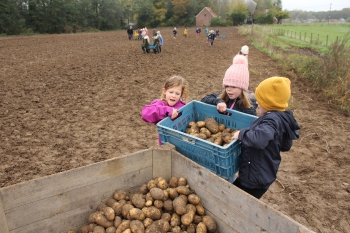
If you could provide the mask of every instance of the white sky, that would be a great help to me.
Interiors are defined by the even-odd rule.
[[[341,10],[344,8],[350,8],[350,0],[282,0],[282,6],[283,10],[287,10],[291,11],[294,10],[313,11],[317,12],[318,11],[322,11],[337,10]]]

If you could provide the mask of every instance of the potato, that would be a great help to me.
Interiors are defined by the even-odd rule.
[[[146,229],[146,233],[165,233],[169,231],[170,227],[169,223],[165,220],[164,219],[160,219],[160,220],[155,221]]]
[[[222,136],[221,137],[224,144],[228,144],[233,141],[231,133],[223,131],[222,134]]]
[[[200,128],[204,127],[205,125],[205,121],[197,121],[196,124],[197,127]]]
[[[152,224],[153,222],[154,221],[150,218],[146,218],[143,222],[145,228],[146,228]]]
[[[130,223],[130,228],[132,233],[143,233],[145,232],[145,228],[142,222],[138,220],[132,220]]]
[[[89,225],[85,225],[83,226],[79,229],[78,233],[89,233]]]
[[[192,121],[193,122],[189,122],[188,126],[189,128],[196,125],[196,122]]]
[[[206,225],[202,222],[198,223],[198,224],[196,228],[196,233],[207,233],[207,229]]]
[[[130,222],[132,221],[128,220],[123,220],[121,224],[120,224],[116,230],[116,233],[122,233],[126,230],[130,228]]]
[[[178,214],[174,213],[173,213],[171,217],[170,224],[172,227],[179,226],[180,226],[181,222],[180,216]]]
[[[184,177],[180,177],[179,179],[178,186],[186,186],[187,184],[187,179]]]
[[[198,223],[202,222],[202,217],[198,215],[195,215],[193,221],[194,224],[200,224]]]
[[[214,143],[215,139],[214,137],[211,137],[206,140],[213,143]]]
[[[102,203],[98,205],[97,210],[99,211],[103,211],[104,208],[108,206],[107,205]]]
[[[113,224],[115,228],[118,228],[119,226],[122,222],[122,220],[120,216],[116,216],[114,220]]]
[[[179,194],[176,190],[175,188],[168,188],[167,190],[168,194],[168,198],[169,197],[172,199],[174,199],[179,196]]]
[[[170,199],[169,199],[163,202],[163,209],[168,212],[174,211],[173,210],[173,201]]]
[[[210,136],[214,138],[214,139],[220,137],[221,137],[222,132],[217,132],[219,133],[213,134]]]
[[[186,213],[181,216],[181,223],[186,226],[189,226],[193,221],[196,211],[196,207],[192,204],[187,204],[186,207]]]
[[[153,203],[150,199],[149,201],[146,201],[145,206],[145,207],[149,207],[153,205]]]
[[[198,205],[200,202],[200,198],[195,194],[189,194],[188,197],[188,202],[194,205]]]
[[[106,230],[106,233],[115,233],[116,231],[116,229],[113,225],[112,227],[108,227]]]
[[[181,233],[182,232],[180,227],[178,226],[174,226],[176,227],[173,227],[171,232],[174,233]]]
[[[136,207],[142,209],[145,205],[146,202],[145,197],[143,194],[137,193],[133,195],[132,194],[131,200],[132,204]]]
[[[122,215],[124,219],[128,219],[128,215],[130,218],[129,213],[129,211],[135,207],[131,204],[125,204],[124,206],[123,204],[122,211],[121,215]]]
[[[108,206],[113,208],[114,203],[118,202],[113,198],[111,197],[107,199],[106,204]]]
[[[130,221],[131,220],[136,220],[143,221],[145,218],[145,216],[142,210],[138,208],[133,208],[129,210]]]
[[[164,201],[159,200],[155,200],[153,204],[154,206],[155,207],[159,209],[162,209],[164,205],[163,202]]]
[[[225,130],[226,126],[223,124],[219,124],[219,131],[221,132]]]
[[[163,219],[169,222],[170,222],[171,218],[171,217],[170,213],[163,213],[161,217],[161,219]]]
[[[114,211],[116,216],[121,215],[123,206],[127,203],[126,202],[125,200],[120,200],[119,202],[115,202],[111,207],[112,207]]]
[[[191,134],[192,135],[200,132],[199,128],[197,126],[193,126],[188,130],[189,134]]]
[[[177,177],[171,177],[169,181],[169,187],[172,188],[176,188],[178,185],[179,178]]]
[[[185,200],[180,196],[176,198],[173,201],[173,206],[175,211],[178,215],[182,215],[186,213],[187,212],[186,207],[187,204]]]
[[[210,138],[211,137],[211,133],[208,129],[203,127],[203,128],[200,129],[200,133],[205,134],[207,138]]]
[[[204,216],[202,220],[202,221],[205,225],[206,226],[209,233],[213,233],[217,230],[217,226],[215,220],[210,216]]]
[[[113,226],[113,221],[109,221],[104,214],[100,213],[98,213],[95,219],[97,224],[103,227],[107,228]]]
[[[168,184],[166,180],[164,178],[160,177],[157,181],[156,183],[157,187],[163,190],[166,190],[168,188]]]
[[[154,220],[157,220],[161,218],[161,211],[155,207],[153,206],[149,207],[144,207],[142,210],[146,218],[150,218]]]
[[[106,218],[110,221],[114,220],[115,216],[115,210],[114,212],[113,208],[107,206],[102,209],[102,210]]]
[[[152,196],[155,200],[159,200],[166,201],[164,200],[168,199],[168,192],[165,190],[160,189],[160,188],[155,187],[150,190],[151,197]]]
[[[151,180],[147,183],[147,187],[149,191],[150,190],[155,187],[156,187],[156,181],[152,179],[153,180]]]
[[[178,186],[176,189],[176,191],[180,194],[187,195],[191,194],[190,188],[189,190],[186,186]]]
[[[206,118],[205,120],[206,128],[213,134],[215,134],[219,132],[219,125],[217,121],[213,118]]]
[[[234,129],[230,128],[226,128],[226,129],[221,132],[224,133],[230,133],[230,135],[233,131],[234,133]]]
[[[131,230],[132,229],[127,229],[122,232],[123,233],[132,233]]]
[[[214,140],[214,144],[221,146],[223,143],[222,137],[218,137]]]
[[[126,192],[123,190],[116,190],[113,195],[113,198],[117,200],[118,201],[123,200],[127,200],[127,196],[128,196]]]
[[[76,231],[72,230],[70,230],[66,233],[76,233]]]
[[[195,233],[196,231],[196,226],[195,225],[191,223],[187,228],[186,232],[187,231],[189,233]]]
[[[145,197],[146,201],[152,201],[153,204],[154,199],[151,195],[151,194],[152,193],[148,192]]]
[[[105,233],[105,228],[101,226],[95,226],[93,230],[93,233]]]
[[[201,216],[203,216],[205,214],[205,210],[203,206],[201,204],[197,204],[196,206],[195,204],[197,214]]]
[[[89,215],[88,222],[91,223],[95,223],[96,222],[96,218],[97,216],[100,212],[101,211],[97,211],[95,212],[94,212]]]
[[[149,191],[147,185],[148,184],[144,184],[140,186],[142,187],[139,188],[139,192],[144,195],[146,195]]]

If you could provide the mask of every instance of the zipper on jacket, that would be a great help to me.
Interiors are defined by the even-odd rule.
[[[249,157],[248,164],[248,179],[250,179],[250,175],[251,165],[251,161]]]

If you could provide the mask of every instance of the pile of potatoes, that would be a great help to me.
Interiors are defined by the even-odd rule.
[[[225,124],[220,124],[213,118],[207,118],[203,121],[199,121],[195,122],[193,121],[189,123],[187,129],[186,128],[186,133],[199,138],[206,140],[223,147],[227,146],[233,140],[232,137],[235,131],[233,128],[226,128]]]
[[[96,211],[91,214],[88,219],[89,223],[81,227],[78,232],[81,233],[166,233],[170,232],[175,233],[218,233],[216,222],[212,217],[205,215],[205,210],[201,204],[200,197],[195,194],[194,190],[191,190],[187,183],[187,179],[183,177],[173,177],[167,182],[162,176],[149,181],[147,184],[142,185],[137,193],[129,194],[123,190],[116,190],[113,195],[106,202],[99,205]],[[68,231],[68,233],[75,233],[75,231]]]

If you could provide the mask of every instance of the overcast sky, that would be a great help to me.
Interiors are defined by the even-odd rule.
[[[341,10],[344,8],[350,8],[350,0],[282,0],[282,4],[283,10],[293,10],[298,9],[296,10],[311,11],[322,11],[337,10]]]

